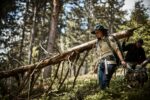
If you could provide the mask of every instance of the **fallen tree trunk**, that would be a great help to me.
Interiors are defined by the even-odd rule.
[[[67,59],[69,56],[70,58],[73,57],[73,53],[80,53],[84,51],[89,50],[95,47],[96,39],[91,41],[90,41],[77,46],[72,48],[65,52],[61,54],[56,55],[56,56],[49,58],[43,60],[34,64],[22,66],[18,68],[13,69],[8,71],[0,71],[0,79],[4,78],[8,78],[8,77],[17,75],[17,74],[25,72],[31,70],[36,69],[34,68],[41,69],[49,65],[50,65],[56,64],[62,61]],[[137,28],[132,28],[134,29],[131,29],[124,31],[112,34],[113,35],[117,38],[119,39],[127,37],[132,35],[134,30]]]
[[[18,68],[13,69],[8,71],[1,71],[0,74],[0,79],[5,78],[12,76],[16,76],[14,75],[25,72],[29,70],[32,70],[37,67],[39,69],[41,69],[49,65],[51,65],[59,63],[61,61],[66,60],[70,55],[70,59],[73,55],[72,54],[73,52],[80,53],[86,50],[90,50],[93,46],[96,41],[97,40],[94,40],[90,41],[86,43],[80,45],[70,49],[68,51],[61,54],[59,54],[53,57],[49,58],[46,59],[41,61],[42,62],[38,62],[34,64],[22,66]]]

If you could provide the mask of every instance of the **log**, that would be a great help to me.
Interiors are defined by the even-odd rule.
[[[67,59],[68,57],[72,55],[72,52],[80,53],[86,50],[88,50],[92,49],[93,46],[96,41],[97,40],[93,40],[91,41],[90,41],[86,43],[80,45],[70,49],[67,51],[61,54],[59,54],[51,58],[48,58],[39,62],[33,64],[22,66],[19,67],[8,71],[0,71],[0,79],[5,78],[9,78],[7,77],[18,75],[16,74],[22,73],[27,71],[32,70],[37,67],[37,69],[41,69],[49,65],[57,64],[58,63],[62,61]]]
[[[90,41],[74,47],[69,49],[67,50],[69,51],[63,52],[65,53],[55,55],[54,57],[48,58],[45,59],[39,62],[33,64],[22,66],[19,67],[11,70],[5,71],[0,71],[0,79],[5,78],[7,78],[11,76],[14,76],[21,73],[35,69],[35,68],[40,69],[41,69],[49,65],[57,64],[58,63],[62,61],[67,59],[69,56],[72,57],[73,57],[72,53],[74,52],[76,53],[80,53],[84,51],[89,50],[95,47],[95,44],[97,40],[95,40],[97,39]],[[120,32],[112,34],[113,35],[117,38],[119,39],[127,37],[133,35],[133,31],[138,28],[134,28],[132,29],[131,29]]]

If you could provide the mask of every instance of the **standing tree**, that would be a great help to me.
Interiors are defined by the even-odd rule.
[[[132,12],[131,13],[131,18],[130,22],[131,20],[131,25],[137,26],[142,25],[143,25],[147,24],[149,16],[148,16],[147,12],[148,8],[145,7],[143,3],[143,0],[135,2],[134,8]]]
[[[108,28],[110,32],[111,33],[116,32],[117,29],[119,29],[119,26],[122,25],[125,19],[125,17],[126,11],[124,11],[121,9],[124,5],[124,1],[126,0],[108,0],[104,1],[100,0],[101,6],[101,8],[96,8],[98,9],[97,10],[99,9],[99,13],[100,12],[98,16],[100,17],[102,23],[104,23],[107,27],[108,25]]]
[[[48,43],[47,50],[49,53],[53,53],[54,51],[54,47],[57,33],[57,29],[59,17],[60,12],[62,7],[62,3],[61,0],[53,0],[49,3],[51,3],[52,10],[51,15],[50,30],[49,29]],[[50,77],[51,73],[51,67],[49,66],[44,69],[44,73],[43,74],[44,78],[46,78]]]
[[[35,38],[35,34],[36,24],[35,26],[36,21],[37,7],[35,4],[37,3],[34,3],[33,6],[33,14],[32,23],[32,27],[30,35],[30,42],[29,49],[29,53],[28,57],[29,55],[28,62],[30,65],[32,61],[32,50]]]
[[[149,49],[150,44],[149,43],[150,39],[149,35],[150,27],[150,22],[148,12],[147,14],[148,9],[150,9],[150,8],[148,8],[147,9],[143,3],[143,0],[142,0],[135,2],[134,8],[131,13],[130,20],[128,24],[129,27],[134,27],[143,26],[138,30],[136,31],[134,36],[132,36],[134,37],[130,39],[134,40],[138,40],[136,39],[141,38],[144,40],[144,48],[146,52],[147,56],[149,56],[150,54],[150,47]]]

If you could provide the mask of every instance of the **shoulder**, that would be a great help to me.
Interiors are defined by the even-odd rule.
[[[127,46],[135,47],[135,44],[134,43],[131,43],[127,44]]]
[[[111,35],[109,35],[108,38],[110,41],[115,42],[116,42],[115,37]]]
[[[127,44],[129,45],[136,46],[134,45],[136,44],[132,43]]]
[[[140,50],[144,52],[144,48],[142,47],[140,47]]]

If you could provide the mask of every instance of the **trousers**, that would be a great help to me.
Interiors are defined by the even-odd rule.
[[[115,72],[116,68],[117,65],[115,64],[107,64],[107,68],[108,72],[106,75],[105,71],[106,73],[105,69],[106,71],[105,67],[106,69],[104,62],[105,61],[103,61],[99,63],[98,66],[98,82],[101,89],[106,89],[104,88],[109,87],[109,84],[113,74]]]

